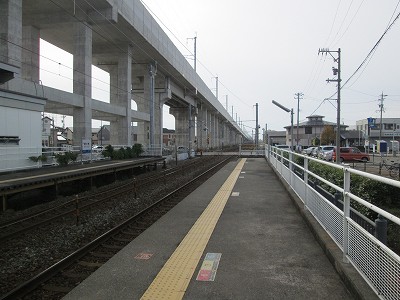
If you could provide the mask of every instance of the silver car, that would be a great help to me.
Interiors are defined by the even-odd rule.
[[[304,154],[310,156],[312,155],[312,151],[318,147],[309,147],[305,149],[301,152]]]
[[[318,149],[318,158],[323,159],[324,159],[324,152],[330,151],[334,149],[336,147],[331,145],[332,146],[319,146]]]
[[[326,160],[327,161],[331,161],[332,159],[333,154],[333,150],[329,150],[322,153],[322,159]]]

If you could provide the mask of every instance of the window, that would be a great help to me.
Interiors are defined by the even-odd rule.
[[[20,138],[17,136],[0,136],[0,145],[2,144],[19,145]]]
[[[305,127],[305,134],[312,134],[312,127]]]
[[[395,124],[389,123],[390,124],[384,123],[386,124],[382,124],[384,125],[384,129],[387,130],[393,130],[393,125]]]

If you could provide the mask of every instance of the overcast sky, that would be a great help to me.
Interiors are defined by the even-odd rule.
[[[336,82],[326,83],[327,78],[338,79],[333,75],[332,67],[338,67],[331,56],[318,54],[318,48],[328,48],[335,51],[341,48],[341,68],[342,85],[346,82],[361,64],[400,11],[399,0],[374,1],[370,0],[355,0],[349,1],[329,0],[278,1],[264,0],[201,0],[144,0],[142,1],[156,16],[157,20],[181,50],[185,56],[193,52],[193,41],[186,39],[197,35],[197,71],[210,88],[215,88],[215,75],[219,78],[219,100],[225,107],[227,94],[229,113],[234,106],[234,117],[238,116],[248,127],[254,127],[256,123],[246,120],[255,120],[255,104],[259,102],[259,120],[263,128],[267,122],[269,129],[282,130],[284,126],[290,125],[290,115],[272,104],[274,100],[289,108],[294,108],[295,113],[294,120],[297,121],[297,107],[296,92],[305,94],[300,101],[300,122],[310,115],[315,114],[323,115],[327,121],[336,122],[336,101],[323,101],[337,91]],[[400,21],[396,21],[383,38],[371,57],[360,70],[343,88],[341,94],[341,122],[350,125],[355,125],[356,120],[372,117],[379,117],[378,100],[382,92],[387,96],[384,102],[384,117],[400,117]]]
[[[341,50],[341,74],[343,88],[341,92],[341,122],[350,126],[367,117],[379,117],[379,99],[382,92],[385,96],[383,117],[400,117],[400,20],[396,21],[384,36],[361,69],[345,84],[374,48],[388,27],[400,12],[399,0],[374,1],[370,0],[353,0],[349,1],[331,0],[276,1],[266,0],[143,0],[143,2],[183,54],[193,63],[190,57],[193,51],[193,37],[197,34],[197,72],[215,94],[215,76],[219,78],[219,99],[225,108],[228,94],[228,111],[241,120],[249,132],[255,127],[255,104],[259,103],[259,122],[262,128],[268,123],[268,129],[281,130],[290,123],[290,115],[271,103],[274,100],[295,111],[294,122],[297,122],[297,102],[296,93],[304,93],[300,102],[300,123],[313,114],[324,115],[326,121],[336,122],[336,82],[326,83],[327,78],[338,79],[333,75],[332,67],[338,68],[331,55],[318,54],[319,48],[328,48],[333,51]],[[164,106],[164,127],[174,128],[173,117],[168,117],[168,107]],[[333,101],[324,100],[334,94]],[[58,65],[55,73],[61,71]],[[338,53],[331,53],[336,58]]]

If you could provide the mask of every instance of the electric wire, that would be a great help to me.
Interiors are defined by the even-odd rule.
[[[345,82],[341,87],[342,89],[347,84],[363,66],[373,54],[376,50],[378,46],[381,42],[387,33],[398,19],[400,17],[400,13],[398,13],[394,20],[393,20],[381,36],[373,47],[369,52],[366,57],[356,70],[353,73]]]
[[[334,38],[333,37],[333,41],[335,40],[342,28],[343,24],[344,24],[347,17],[352,6],[354,0],[351,0],[351,1],[349,5],[345,15],[340,25]]]
[[[356,11],[348,25],[342,34],[336,42],[334,43],[333,48],[336,48],[336,46],[341,40],[347,32],[355,19],[358,14],[361,7],[364,4],[365,0],[362,0],[359,5]]]
[[[175,38],[190,54],[190,55],[194,56],[194,53],[189,49],[186,46],[175,34],[150,8],[143,0],[141,0],[142,3],[151,14],[169,31]],[[244,101],[227,87],[223,82],[219,81],[219,85],[220,84],[224,87],[237,99],[242,103],[248,106],[251,106],[246,102]],[[216,77],[214,73],[208,69],[208,67],[203,64],[201,60],[197,59],[196,60],[212,77]]]
[[[392,27],[400,16],[400,13],[398,13],[394,20],[389,23],[391,24],[389,24],[384,32],[375,44],[363,61],[359,66],[345,82],[345,83],[341,85],[341,91],[350,81],[358,72],[368,60],[377,48],[380,43],[383,39],[384,37],[387,33]],[[330,99],[336,95],[337,95],[337,91],[335,91],[331,96],[326,99]],[[314,112],[321,106],[323,102],[322,102]],[[396,11],[397,9],[397,8],[398,4],[396,7]]]
[[[329,44],[328,43],[329,40],[334,27],[338,13],[341,3],[341,0],[340,0],[336,9],[336,10],[333,21],[331,26],[330,31],[326,40],[325,44]]]
[[[88,1],[84,0],[89,6],[93,8],[96,12],[102,16],[113,26],[120,32],[128,39],[140,49],[147,56],[155,61],[156,60],[147,53],[147,52],[142,49],[137,44],[121,31],[112,23],[99,11],[90,3]],[[173,78],[185,88],[187,88],[185,84],[181,82],[181,81],[171,74],[168,74]],[[162,65],[159,64],[157,65],[161,67],[161,69],[163,69]],[[169,29],[170,28],[166,27],[171,33],[172,34],[175,36]],[[164,70],[167,75],[168,73],[166,69],[165,68]],[[189,52],[191,51],[189,50],[180,42]],[[226,86],[222,84],[222,83],[220,84],[224,86]],[[235,96],[239,99],[241,99],[237,97],[238,96]],[[53,1],[55,0],[51,0],[49,1]],[[84,12],[86,15],[88,14]],[[147,5],[144,6],[148,7]],[[211,73],[208,69],[207,70]],[[141,1],[142,3],[144,2],[142,1]],[[162,22],[161,19],[160,22]],[[188,89],[189,91],[191,90],[189,89]],[[78,7],[81,9],[79,6]],[[152,13],[155,15],[153,12]],[[95,23],[93,20],[92,21]]]

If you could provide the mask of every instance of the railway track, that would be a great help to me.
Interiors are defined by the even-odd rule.
[[[4,295],[1,299],[13,299],[17,298],[28,299],[58,299],[63,296],[103,264],[117,252],[139,235],[184,198],[188,194],[207,179],[232,158],[230,157],[217,163],[212,164],[212,167],[198,175],[195,176],[187,182],[156,201],[133,216],[99,236],[66,257],[22,284],[13,290]],[[173,172],[181,173],[183,170],[174,170]],[[154,180],[160,180],[160,178],[153,177]]]
[[[157,182],[165,182],[168,180],[173,180],[174,175],[180,172],[184,172],[189,168],[197,168],[199,164],[204,164],[206,162],[195,159],[183,166],[176,167],[153,174],[140,176],[128,182],[113,188],[87,196],[80,197],[76,196],[75,198],[64,203],[50,208],[14,219],[6,222],[0,223],[0,242],[4,242],[9,239],[50,223],[58,221],[67,216],[76,216],[78,222],[79,214],[95,206],[102,205],[106,202],[122,195],[133,193],[135,198],[137,197],[139,192],[147,185]]]

